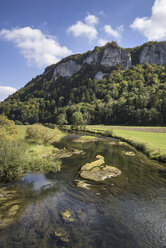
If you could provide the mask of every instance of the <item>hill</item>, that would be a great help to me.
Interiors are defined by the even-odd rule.
[[[73,55],[63,59],[56,64],[49,66],[45,69],[44,73],[33,79],[21,89],[14,94],[7,98],[4,102],[0,103],[0,113],[5,113],[10,119],[24,123],[34,123],[38,122],[45,123],[72,123],[72,116],[74,112],[80,112],[83,117],[84,121],[90,124],[112,124],[145,125],[166,125],[166,42],[148,42],[139,47],[124,49],[118,46],[116,42],[111,42],[102,47],[95,47],[93,51],[89,51],[86,53]]]

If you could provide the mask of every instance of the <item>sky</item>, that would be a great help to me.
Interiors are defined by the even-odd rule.
[[[166,40],[166,0],[86,0],[27,0],[0,0],[0,101],[4,100],[6,97],[22,87],[32,79],[43,72],[46,66],[56,63],[64,57],[77,53],[83,53],[89,50],[93,50],[94,46],[101,46],[110,41],[116,41],[120,46],[125,48],[138,46],[148,41],[159,41]]]

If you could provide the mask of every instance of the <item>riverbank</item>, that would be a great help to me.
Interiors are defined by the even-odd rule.
[[[43,140],[32,138],[27,138],[27,129],[35,127],[33,125],[29,126],[18,125],[20,126],[16,126],[17,131],[17,135],[13,139],[1,138],[0,141],[0,162],[1,166],[0,171],[0,183],[4,183],[18,180],[21,177],[30,172],[50,173],[58,171],[61,169],[61,160],[59,159],[60,155],[65,152],[60,150],[53,145],[55,142],[59,142],[65,134],[56,127],[54,129],[46,128],[40,125],[42,132],[47,132],[48,136],[54,139],[46,145]],[[43,136],[47,134],[43,133]]]
[[[143,127],[119,126],[115,126],[95,125],[87,125],[86,128],[85,132],[96,134],[100,134],[107,137],[111,137],[120,140],[129,144],[136,148],[137,150],[142,152],[146,155],[151,159],[156,160],[160,162],[166,163],[166,128],[164,127]],[[70,129],[70,127],[66,125],[65,129]]]
[[[162,127],[134,127],[122,126],[124,127],[117,126],[91,125],[93,126],[88,125],[86,129],[86,130],[91,132],[94,133],[102,134],[103,135],[108,136],[119,139],[133,146],[138,150],[142,152],[147,155],[150,159],[158,160],[160,162],[166,163],[166,128]]]

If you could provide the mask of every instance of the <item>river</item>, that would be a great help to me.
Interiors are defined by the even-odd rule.
[[[63,158],[62,167],[61,171],[50,175],[36,174],[30,173],[18,181],[17,183],[8,185],[5,189],[9,196],[7,201],[0,201],[0,215],[4,222],[0,231],[0,248],[51,248],[61,247],[84,248],[145,248],[162,248],[166,247],[166,175],[164,171],[164,165],[147,159],[143,154],[138,152],[133,148],[121,142],[117,142],[110,138],[92,142],[78,143],[72,141],[80,135],[69,134],[58,145],[59,148],[74,148],[83,150],[85,153],[76,154],[71,157]],[[79,173],[81,166],[88,162],[94,161],[97,155],[102,155],[108,165],[112,165],[121,170],[122,174],[115,178],[107,179],[101,182],[87,182],[91,185],[89,189],[84,189],[77,186],[77,180],[81,180]],[[65,212],[70,218],[64,219]]]

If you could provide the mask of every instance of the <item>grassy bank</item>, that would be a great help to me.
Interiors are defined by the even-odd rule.
[[[98,133],[103,134],[103,135],[112,137],[117,138],[130,144],[140,151],[147,155],[150,159],[154,159],[165,163],[166,161],[166,135],[165,128],[161,127],[135,127],[121,126],[123,127],[118,126],[114,126],[94,125],[88,125],[87,127],[87,131],[89,131],[93,133]]]
[[[0,182],[7,182],[11,181],[16,180],[20,177],[29,172],[38,172],[49,173],[54,172],[60,170],[61,160],[57,159],[54,153],[55,148],[50,141],[46,146],[42,141],[31,138],[26,138],[27,134],[26,129],[33,126],[26,126],[18,125],[17,128],[17,133],[16,137],[12,140],[3,138],[0,139]],[[58,128],[54,129],[49,129],[45,129],[48,133],[50,137],[55,136],[52,142],[58,142],[64,135]]]

